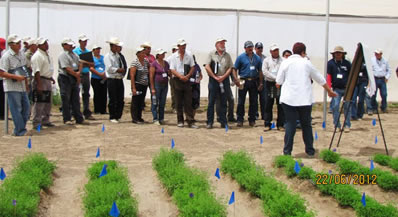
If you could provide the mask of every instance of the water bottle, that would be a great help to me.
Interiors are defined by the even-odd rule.
[[[152,95],[152,101],[153,105],[157,105],[156,95]]]
[[[221,93],[224,93],[225,92],[223,83],[222,82],[218,85],[220,86]]]
[[[137,95],[141,95],[142,93],[142,91],[136,91],[136,92]]]

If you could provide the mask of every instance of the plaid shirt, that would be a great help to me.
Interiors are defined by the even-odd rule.
[[[15,69],[19,67],[26,66],[27,61],[25,55],[21,51],[17,53],[16,54],[13,50],[9,49],[2,57],[0,60],[0,69],[6,72],[8,72],[13,69]],[[3,87],[4,85],[4,92],[9,92],[13,91],[20,92],[26,92],[25,81],[25,80],[21,81],[17,81],[10,79],[8,79],[4,78]]]

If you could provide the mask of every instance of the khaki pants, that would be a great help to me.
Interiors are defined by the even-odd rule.
[[[49,103],[43,103],[35,102],[33,106],[33,126],[36,127],[40,124],[43,125],[50,123],[50,119],[49,121],[51,110],[51,102]],[[51,91],[52,89],[52,81],[50,80],[45,79],[41,78],[42,90],[45,91]],[[37,90],[37,84],[35,80],[33,83],[33,90]]]

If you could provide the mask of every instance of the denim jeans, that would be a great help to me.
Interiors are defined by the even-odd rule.
[[[15,128],[14,129],[14,135],[17,136],[23,136],[27,132],[26,128],[26,124],[29,118],[30,114],[30,104],[29,100],[28,95],[26,92],[22,92],[10,91],[11,92],[6,92],[6,93],[8,97],[8,102],[12,117]]]
[[[296,131],[297,120],[301,120],[300,121],[302,128],[302,134],[305,145],[305,152],[309,155],[315,155],[315,150],[313,146],[313,138],[311,120],[312,105],[306,106],[290,106],[283,103],[282,106],[285,116],[286,120],[286,124],[284,142],[284,147],[283,151],[284,155],[291,155],[293,148],[294,138]]]
[[[353,102],[351,112],[352,110],[351,115],[352,119],[355,119],[362,118],[364,113],[364,103],[366,95],[366,90],[367,82],[359,82],[356,87],[354,91],[353,98]]]
[[[377,92],[379,88],[380,90],[380,95],[382,99],[381,105],[381,109],[382,111],[386,111],[387,107],[387,87],[386,83],[384,79],[381,79],[375,78],[376,84],[376,91],[372,98],[372,109],[375,110],[377,109],[377,100],[376,102]]]
[[[242,90],[240,89],[239,88],[238,95],[237,118],[237,122],[243,123],[245,112],[245,103],[247,92],[249,92],[249,119],[248,117],[249,122],[255,122],[256,118],[256,113],[258,105],[258,89],[257,80],[246,80]]]
[[[220,120],[221,124],[225,125],[226,124],[227,124],[226,114],[227,106],[226,107],[227,101],[227,92],[225,88],[229,86],[230,85],[229,81],[229,77],[223,81],[224,89],[224,93],[221,93],[220,83],[210,77],[209,80],[208,89],[209,91],[207,115],[207,124],[209,125],[213,125],[214,119],[214,106],[216,102],[216,99],[219,98],[219,105],[217,105],[217,114]]]
[[[164,114],[166,101],[168,90],[168,83],[159,83],[155,82],[154,87],[155,85],[156,95],[156,100],[155,102],[153,98],[151,98],[152,103],[151,105],[151,109],[153,117],[153,121],[163,121],[164,119]]]
[[[340,102],[344,96],[345,89],[337,89],[337,88],[333,90],[337,93],[337,96],[334,98],[332,107],[333,109],[333,114],[334,126],[337,126],[339,129],[341,126],[339,118]],[[346,119],[345,126],[349,128],[351,127],[351,123],[350,121],[351,117],[351,113],[348,109],[351,102],[344,102],[344,116]]]

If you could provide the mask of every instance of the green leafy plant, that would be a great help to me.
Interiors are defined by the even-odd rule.
[[[293,216],[313,216],[315,215],[313,211],[307,211],[304,200],[299,195],[292,192],[283,184],[279,182],[273,177],[265,173],[263,169],[257,165],[253,159],[248,153],[243,151],[235,152],[230,151],[225,153],[221,162],[221,171],[231,175],[241,186],[252,194],[262,199],[264,213],[268,216],[272,217]],[[275,167],[282,167],[289,163],[290,156],[285,156],[279,157],[275,160]]]
[[[340,158],[340,154],[337,153],[329,150],[330,149],[325,149],[321,151],[320,156],[323,160],[329,163],[336,163]]]
[[[101,161],[91,165],[91,166],[88,170],[88,176],[89,180],[84,189],[85,193],[83,197],[83,201],[85,210],[85,217],[99,217],[108,216],[110,210],[114,201],[115,201],[120,212],[121,216],[135,217],[138,216],[138,204],[136,199],[131,196],[131,185],[128,178],[126,168],[120,167],[116,161]],[[107,164],[107,173],[105,176],[99,177],[104,164]]]
[[[57,91],[56,93],[52,95],[52,104],[55,105],[61,105],[62,102],[61,97],[61,96],[58,90]]]
[[[384,166],[388,166],[393,169],[397,171],[398,171],[398,157],[396,158],[394,158],[390,156],[382,154],[375,154],[373,157],[374,161],[379,164]]]
[[[306,173],[312,173],[311,181],[322,193],[333,196],[341,206],[349,206],[355,209],[357,216],[362,217],[380,217],[385,216],[398,217],[398,210],[394,206],[390,204],[386,205],[382,205],[372,198],[368,196],[366,198],[366,206],[364,207],[361,202],[362,195],[356,188],[351,185],[347,184],[335,184],[330,175],[326,173],[318,173],[312,170],[306,170],[315,172],[303,172]],[[343,165],[351,171],[356,170],[357,162],[349,163],[343,160]],[[323,176],[326,175],[327,177],[324,184],[319,181],[319,176]],[[307,171],[303,169],[307,167],[302,167],[298,176],[301,179],[308,178],[305,176],[300,176],[300,172]],[[292,157],[285,165],[289,165],[296,162]],[[289,171],[288,175],[293,173]],[[342,160],[340,159],[337,163],[338,163]],[[291,170],[295,170],[292,167]]]
[[[162,149],[153,159],[153,166],[157,173],[160,180],[163,184],[176,203],[182,217],[188,217],[217,216],[221,217],[226,216],[226,207],[221,202],[217,200],[214,194],[210,190],[210,185],[205,174],[198,170],[187,167],[185,163],[183,154],[175,149],[171,150]]]
[[[55,169],[55,163],[49,162],[43,153],[33,153],[25,155],[22,159],[17,160],[16,166],[0,187],[0,216],[22,216],[26,217],[35,216],[37,212],[40,199],[40,190],[48,189],[53,184],[52,174]]]

